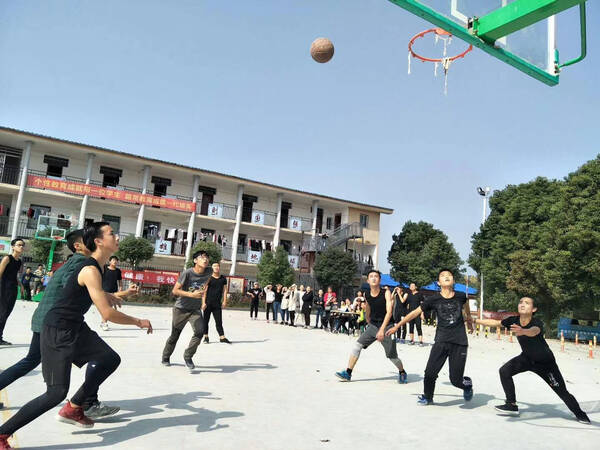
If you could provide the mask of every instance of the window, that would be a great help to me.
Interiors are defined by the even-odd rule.
[[[281,228],[288,228],[289,220],[289,211],[292,207],[292,204],[288,202],[282,202],[281,216],[280,225]]]
[[[365,214],[361,214],[360,217],[360,225],[365,228],[368,228],[369,218],[369,216]]]
[[[200,214],[204,215],[208,215],[208,209],[210,204],[214,202],[214,197],[216,194],[216,189],[211,187],[203,186],[199,186],[198,191],[202,194],[201,199],[201,203]]]
[[[332,228],[332,219],[331,217],[327,217],[326,222],[326,228],[327,230],[331,230]]]
[[[322,233],[323,223],[323,209],[321,208],[317,208],[316,226],[316,230],[318,233]]]
[[[51,211],[51,207],[41,205],[37,205],[31,204],[27,212],[27,218],[28,216],[27,225],[27,229],[36,229],[38,221],[39,216],[49,215]]]
[[[68,167],[68,163],[69,163],[68,159],[46,155],[44,157],[44,163],[48,165],[46,175],[48,176],[62,178],[63,174],[63,168]]]
[[[120,178],[122,177],[122,170],[105,166],[100,166],[100,173],[103,174],[103,187],[115,187],[119,185]]]
[[[109,224],[112,228],[114,232],[118,234],[120,231],[120,217],[118,216],[106,215],[102,215],[102,221],[106,222],[110,223]]]
[[[144,223],[143,233],[142,236],[147,239],[153,243],[159,238],[160,226],[160,222],[149,221],[145,220]]]
[[[248,223],[252,222],[252,218],[253,204],[258,200],[256,196],[248,195],[243,195],[242,220],[241,220]]]
[[[167,195],[167,189],[171,184],[171,179],[164,178],[155,176],[151,177],[151,181],[154,185],[154,190],[153,195],[155,196],[162,197]]]

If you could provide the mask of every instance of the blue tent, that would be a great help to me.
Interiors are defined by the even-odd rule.
[[[438,282],[433,282],[428,285],[421,288],[422,290],[435,291],[440,291],[440,289],[437,283]],[[456,292],[460,292],[467,293],[467,286],[464,284],[459,283],[455,283],[454,288]],[[478,292],[478,290],[474,288],[470,287],[468,287],[468,295],[476,295]]]

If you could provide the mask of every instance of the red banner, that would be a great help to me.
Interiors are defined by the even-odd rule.
[[[193,202],[138,193],[111,188],[53,179],[34,175],[28,175],[28,185],[35,188],[46,189],[78,195],[88,195],[92,197],[146,205],[149,206],[158,206],[163,208],[177,210],[187,212],[192,212],[196,211],[196,204]]]
[[[134,282],[138,283],[175,285],[176,282],[179,276],[179,272],[155,271],[144,271],[122,270],[122,278]]]

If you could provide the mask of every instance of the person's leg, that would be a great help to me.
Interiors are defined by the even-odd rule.
[[[384,349],[386,357],[392,362],[399,372],[404,372],[404,368],[401,359],[398,358],[396,343],[396,340],[391,338],[390,336],[385,336],[381,343]],[[390,328],[390,325],[386,330]]]
[[[436,379],[448,356],[446,344],[444,343],[435,343],[432,348],[429,357],[426,367],[424,377],[424,397],[428,400],[433,400]]]
[[[23,299],[29,301],[31,300],[31,289],[30,285],[23,285],[22,294]]]
[[[28,353],[25,357],[15,364],[0,373],[0,391],[16,380],[22,377],[37,367],[41,362],[40,339],[40,334],[34,332],[31,341]]]
[[[553,363],[544,367],[536,367],[534,371],[536,374],[546,381],[552,390],[557,394],[570,410],[578,418],[584,417],[587,418],[587,415],[583,412],[574,396],[567,390],[565,382],[556,362]]]
[[[8,318],[12,312],[16,302],[18,289],[16,285],[8,285],[6,286],[1,286],[0,295],[0,341],[3,340],[3,332]]]
[[[162,357],[163,361],[168,361],[174,350],[177,342],[189,315],[189,314],[182,310],[178,308],[174,307],[172,311],[173,316],[172,321],[172,327],[171,334],[167,340],[164,348]]]
[[[193,330],[193,335],[187,348],[184,353],[184,361],[191,359],[194,355],[201,341],[203,335],[204,327],[204,321],[202,316],[202,312],[199,310],[190,313],[188,320]]]
[[[207,305],[205,310],[203,311],[204,325],[204,337],[206,338],[208,337],[209,329],[209,323],[211,315],[213,311],[213,307],[211,305]]]
[[[414,335],[415,319],[413,319],[413,320],[409,322],[409,330],[410,342],[413,343],[414,343]]]
[[[221,339],[225,338],[225,335],[222,323],[222,309],[220,308],[214,308],[212,312],[213,312],[213,315],[218,333]]]
[[[404,342],[406,340],[407,330],[407,326],[405,323],[401,328],[401,338]],[[406,316],[402,316],[403,319]]]
[[[293,311],[289,311],[290,317],[290,325],[292,326],[296,326],[294,325],[295,315],[295,310]]]
[[[352,346],[351,352],[346,370],[336,373],[337,377],[345,381],[350,381],[353,370],[360,356],[361,350],[368,348],[371,344],[377,340],[376,336],[378,329],[372,325],[368,325],[365,331]]]
[[[422,323],[421,317],[418,317],[414,319],[415,321],[416,330],[419,336],[420,343],[423,343]]]
[[[309,327],[310,325],[310,309],[306,309],[304,315],[305,322],[305,326]]]
[[[499,374],[502,386],[505,393],[506,403],[516,404],[515,384],[514,386],[513,376],[517,374],[532,370],[533,367],[525,356],[521,354],[513,358],[504,364],[499,370]]]
[[[259,304],[259,300],[253,300],[254,316],[255,320],[258,316]]]
[[[323,310],[320,308],[319,307],[316,311],[316,315],[315,328],[319,328],[319,322],[321,321],[322,324],[322,318]]]
[[[277,322],[280,314],[281,306],[281,302],[277,301],[273,303],[273,321],[276,322]]]
[[[468,389],[472,387],[470,378],[464,376],[464,371],[466,363],[468,347],[465,345],[447,344],[448,348],[449,370],[449,377],[452,385],[460,389]]]

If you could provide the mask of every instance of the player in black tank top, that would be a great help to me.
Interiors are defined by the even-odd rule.
[[[3,339],[3,333],[7,320],[13,309],[17,298],[18,282],[18,273],[22,265],[21,256],[25,247],[24,241],[20,239],[16,239],[11,242],[12,253],[4,257],[0,263],[0,345],[12,345]]]
[[[134,325],[152,332],[152,327],[149,321],[135,318],[124,314],[112,308],[114,296],[105,293],[102,289],[102,273],[101,268],[118,248],[118,238],[107,222],[96,222],[84,230],[84,244],[92,253],[73,274],[66,283],[64,290],[65,296],[47,313],[40,339],[42,359],[42,370],[47,387],[46,393],[27,403],[10,419],[0,427],[0,444],[12,434],[61,402],[67,396],[69,388],[71,364],[81,367],[92,360],[98,366],[91,377],[87,377],[83,385],[59,412],[59,420],[86,428],[92,427],[94,422],[84,415],[82,405],[85,399],[96,394],[100,385],[119,366],[120,358],[84,321],[84,314],[94,302],[103,319],[126,325]]]
[[[390,290],[384,290],[380,285],[381,276],[379,271],[371,270],[367,276],[370,289],[365,293],[366,305],[366,313],[368,325],[355,344],[352,350],[346,370],[338,372],[335,375],[343,381],[351,381],[352,372],[358,360],[361,350],[366,348],[376,341],[380,341],[385,351],[386,357],[399,369],[399,375],[398,382],[403,384],[407,382],[407,375],[404,370],[402,362],[398,357],[396,347],[396,341],[390,337],[385,335],[385,331],[391,327],[391,321],[393,309],[393,302]]]

